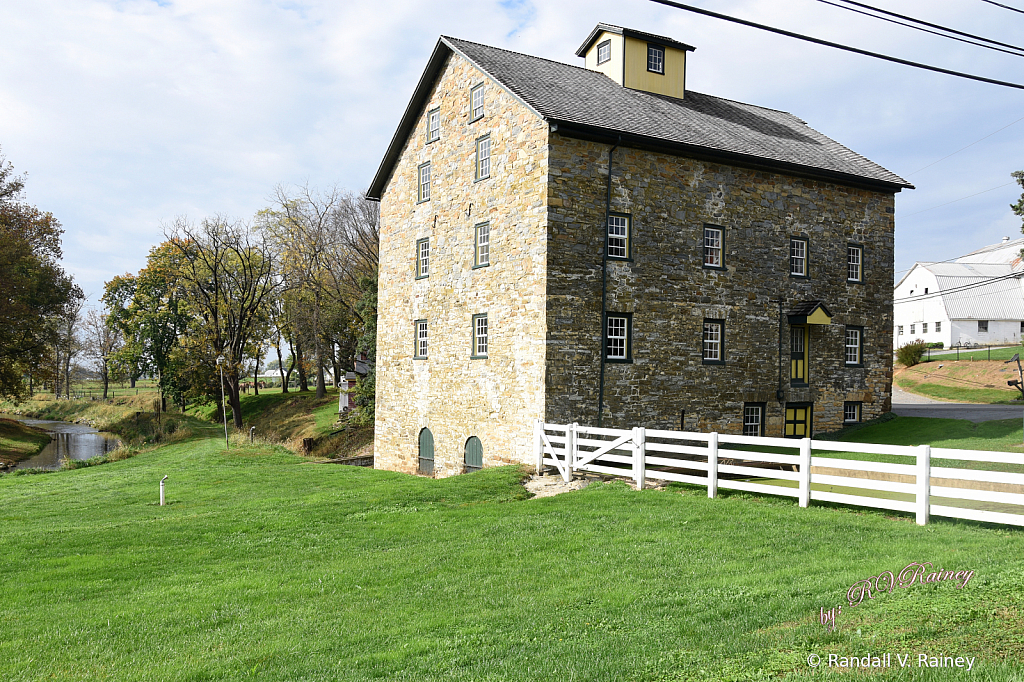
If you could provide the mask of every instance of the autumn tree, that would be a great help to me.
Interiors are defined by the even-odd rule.
[[[115,277],[106,283],[102,299],[108,311],[107,324],[121,335],[123,343],[112,356],[114,362],[134,379],[144,373],[156,375],[161,392],[162,406],[166,408],[166,395],[180,402],[188,388],[187,381],[174,369],[177,365],[174,353],[179,339],[188,327],[189,319],[181,300],[181,292],[178,284],[180,249],[169,241],[150,249],[146,265],[137,275],[127,274]]]
[[[243,222],[230,222],[221,217],[206,218],[197,225],[183,218],[177,219],[168,231],[169,240],[178,256],[177,279],[183,298],[194,321],[189,337],[196,353],[190,357],[193,366],[205,361],[207,367],[216,367],[216,358],[221,357],[228,399],[236,428],[243,428],[239,387],[247,350],[264,330],[268,306],[281,281],[275,276],[273,252],[263,234],[252,230]]]
[[[85,315],[83,328],[84,353],[93,360],[103,383],[103,399],[107,398],[114,352],[119,349],[121,342],[121,335],[117,327],[109,324],[109,315],[90,308]]]
[[[16,401],[23,399],[27,393],[24,377],[53,362],[52,352],[60,327],[53,320],[63,315],[74,302],[82,298],[82,292],[59,264],[61,256],[61,226],[52,215],[22,202],[23,177],[13,175],[13,168],[0,153],[0,279],[4,294],[0,296],[0,395]]]

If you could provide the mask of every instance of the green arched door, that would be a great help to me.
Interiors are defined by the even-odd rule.
[[[482,469],[483,461],[483,456],[482,443],[476,436],[472,436],[466,441],[465,448],[465,456],[464,460],[466,473]]]
[[[434,443],[431,431],[427,428],[423,428],[419,435],[419,472],[425,474],[432,474],[434,470]]]

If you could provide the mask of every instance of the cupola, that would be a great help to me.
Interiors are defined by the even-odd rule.
[[[584,57],[586,69],[602,72],[617,83],[625,87],[683,99],[685,92],[686,53],[696,48],[669,38],[631,29],[599,23],[577,51],[577,56]]]

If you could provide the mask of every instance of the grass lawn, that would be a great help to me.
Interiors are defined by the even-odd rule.
[[[40,429],[31,427],[11,419],[0,418],[0,463],[11,464],[29,458],[40,452],[51,440],[49,434]]]
[[[310,463],[277,447],[223,449],[214,438],[172,444],[108,465],[43,475],[0,477],[0,680],[679,680],[840,679],[834,670],[808,668],[809,654],[855,656],[902,653],[976,657],[973,671],[915,668],[884,671],[873,679],[1010,680],[1024,675],[1024,531],[939,520],[925,528],[881,513],[819,506],[800,510],[793,501],[731,493],[714,500],[685,488],[637,492],[617,482],[551,498],[526,501],[518,468],[506,467],[440,480],[351,467]],[[946,583],[897,590],[841,611],[838,633],[827,634],[818,622],[819,611],[844,604],[847,590],[857,580],[926,560],[937,568],[977,571],[964,590]],[[157,506],[159,479],[167,474],[169,506]]]

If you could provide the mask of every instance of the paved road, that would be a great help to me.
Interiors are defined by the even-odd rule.
[[[893,386],[892,411],[900,416],[929,417],[963,419],[975,422],[1010,419],[1024,419],[1024,406],[1000,405],[986,405],[943,402],[905,392]]]

